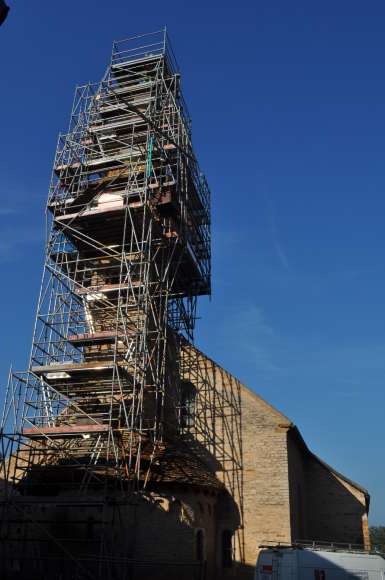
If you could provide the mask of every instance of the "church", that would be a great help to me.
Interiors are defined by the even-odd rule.
[[[5,580],[252,580],[259,546],[268,544],[319,541],[369,545],[368,526],[369,495],[366,490],[330,467],[310,451],[296,426],[281,413],[251,391],[192,344],[199,297],[211,294],[210,190],[192,147],[191,122],[181,91],[181,77],[165,30],[114,42],[110,63],[102,80],[76,88],[69,132],[59,136],[47,205],[50,227],[28,370],[10,373],[0,428],[0,577]]]
[[[61,544],[81,562],[99,546],[101,534],[105,535],[103,544],[116,555],[115,576],[120,577],[121,564],[126,561],[133,579],[165,579],[217,580],[229,578],[252,580],[258,550],[261,545],[314,541],[352,544],[370,549],[368,526],[369,495],[366,490],[332,468],[311,452],[297,427],[285,416],[192,345],[184,342],[182,360],[184,394],[180,410],[183,436],[158,450],[145,492],[127,502],[111,495],[107,506],[98,500],[99,491],[90,487],[85,498],[67,491],[63,486],[47,484],[47,468],[43,473],[30,469],[30,478],[34,483],[35,505],[29,513],[30,523],[27,529],[24,519],[24,559],[16,551],[13,566],[15,576],[7,570],[3,577],[13,579],[29,567],[30,578],[34,578],[29,562],[33,557],[31,546],[37,543],[42,554],[47,544],[70,576],[71,563],[51,539],[58,536]],[[45,522],[49,538],[44,540],[34,521]],[[9,509],[15,514],[11,521],[17,522],[21,495]],[[100,520],[109,521],[108,528],[103,527]],[[21,534],[20,530],[11,527],[12,533]]]

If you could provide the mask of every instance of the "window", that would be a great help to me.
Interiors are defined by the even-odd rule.
[[[194,427],[195,421],[195,407],[196,391],[195,387],[191,383],[187,381],[182,381],[180,387],[180,426],[182,431],[188,431]]]
[[[222,566],[226,568],[232,567],[233,559],[232,538],[233,534],[231,530],[224,530],[222,533]]]
[[[87,519],[86,526],[86,538],[89,539],[94,539],[94,527],[95,521],[93,517],[91,516],[90,515]]]
[[[205,545],[204,530],[199,528],[196,532],[196,538],[195,536],[196,544],[196,560],[200,561],[201,562],[205,560]]]

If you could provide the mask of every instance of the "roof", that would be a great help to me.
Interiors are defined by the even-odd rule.
[[[203,461],[188,449],[188,447],[166,444],[163,449],[157,452],[152,464],[149,477],[149,484],[185,484],[213,490],[214,491],[223,491],[225,487]]]
[[[146,486],[152,488],[162,485],[187,485],[218,493],[225,491],[225,486],[216,476],[213,470],[181,441],[176,444],[166,442],[158,445],[155,451],[152,444],[143,443],[143,449],[141,454],[143,466],[142,476],[146,481]],[[53,486],[60,485],[64,489],[75,486],[83,479],[87,466],[80,463],[76,466],[72,464],[67,466],[60,462],[55,464],[33,465],[29,471],[27,477],[22,481],[22,485],[26,485],[39,495]],[[93,471],[98,479],[90,481],[90,486],[97,486],[109,479],[116,479],[116,470],[102,462],[94,466]],[[151,467],[148,472],[146,466]]]
[[[210,361],[212,364],[230,377],[238,382],[243,393],[244,393],[254,399],[275,417],[279,426],[284,427],[291,431],[306,454],[307,454],[320,464],[323,467],[334,475],[364,494],[368,508],[369,507],[370,497],[368,490],[339,472],[324,461],[311,451],[304,440],[300,431],[293,421],[259,395],[242,383],[235,377],[201,351],[192,345],[189,346],[203,357]]]
[[[324,468],[340,479],[341,479],[364,494],[367,501],[367,506],[369,507],[370,496],[368,490],[359,484],[342,474],[324,461],[309,449],[300,432],[298,428],[294,424],[292,427],[292,432],[306,452],[308,454]]]

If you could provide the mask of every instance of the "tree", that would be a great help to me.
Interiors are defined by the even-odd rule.
[[[0,0],[0,25],[4,22],[7,16],[9,9],[4,0]]]
[[[369,528],[371,544],[372,549],[380,552],[385,554],[385,526],[372,526]]]

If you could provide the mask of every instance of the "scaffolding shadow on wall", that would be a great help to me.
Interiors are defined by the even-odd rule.
[[[235,562],[244,562],[244,525],[243,502],[243,466],[241,385],[238,380],[185,340],[181,340],[181,388],[182,392],[181,419],[181,434],[205,463],[211,464],[217,476],[225,486],[237,507],[237,525],[235,529],[233,546]]]

